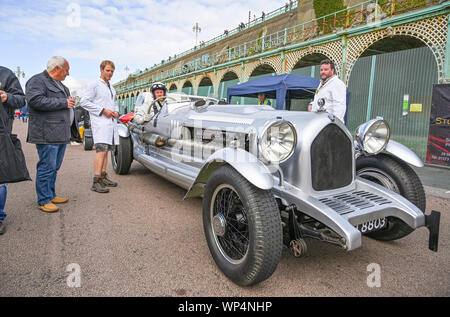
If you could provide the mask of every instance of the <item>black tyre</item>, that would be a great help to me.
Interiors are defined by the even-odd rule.
[[[261,282],[270,277],[275,270],[280,260],[282,249],[282,226],[277,204],[271,191],[261,190],[250,183],[230,166],[224,166],[213,172],[206,186],[203,201],[203,225],[208,246],[215,262],[225,275],[235,283],[242,286],[249,286]]]
[[[83,141],[83,146],[84,150],[88,151],[92,150],[94,145],[93,138],[84,134],[83,133],[83,138],[82,143]]]
[[[424,212],[426,207],[426,199],[424,190],[421,181],[413,169],[404,162],[386,154],[380,154],[375,156],[361,157],[356,160],[356,175],[379,184],[391,190],[400,194],[411,202]],[[409,226],[398,218],[388,217],[388,224],[385,229],[366,234],[372,238],[384,241],[389,241],[402,238],[411,233],[414,229]]]
[[[113,168],[116,173],[122,175],[128,173],[133,160],[132,153],[132,142],[129,137],[123,138],[125,137],[119,137],[119,145],[115,146],[115,150],[111,152],[111,156]]]

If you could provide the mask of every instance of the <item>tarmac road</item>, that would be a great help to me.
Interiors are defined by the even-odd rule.
[[[363,248],[349,252],[321,242],[309,240],[309,253],[305,258],[295,259],[286,248],[277,269],[271,278],[253,287],[243,288],[235,285],[224,276],[212,260],[203,233],[200,199],[183,201],[184,190],[153,174],[135,161],[129,175],[117,176],[110,167],[111,178],[119,182],[119,187],[111,189],[111,194],[102,195],[91,191],[94,151],[86,152],[79,146],[68,146],[64,162],[57,179],[57,193],[71,198],[58,214],[46,214],[37,209],[34,182],[10,184],[7,205],[7,231],[0,239],[0,296],[216,296],[220,297],[253,296],[450,296],[450,230],[450,200],[427,195],[427,213],[434,209],[442,212],[439,253],[428,251],[428,231],[423,228],[398,241],[385,243],[363,238]],[[16,120],[14,129],[21,139],[31,175],[34,179],[38,152],[33,145],[25,143],[27,125]],[[366,281],[373,272],[371,263],[379,264],[381,287],[369,287]],[[71,279],[78,268],[81,272],[80,279]]]

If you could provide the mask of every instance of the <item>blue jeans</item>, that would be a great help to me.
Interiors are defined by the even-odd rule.
[[[42,206],[50,202],[56,196],[55,189],[55,185],[57,173],[60,168],[65,154],[66,144],[62,144],[58,145],[36,145],[39,157],[39,162],[37,163],[36,182],[36,191],[38,199],[38,204]]]
[[[6,202],[7,194],[7,185],[5,184],[1,184],[0,187],[0,223],[2,223],[4,219],[5,219],[7,215],[4,211],[5,206]]]

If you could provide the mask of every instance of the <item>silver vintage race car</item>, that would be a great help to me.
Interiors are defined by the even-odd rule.
[[[288,246],[297,257],[303,255],[307,250],[306,237],[334,244],[348,251],[360,248],[363,234],[381,240],[395,240],[403,237],[420,227],[426,227],[430,230],[429,248],[437,252],[440,213],[425,214],[425,196],[420,180],[408,164],[423,165],[419,158],[404,146],[389,140],[390,128],[382,117],[372,120],[358,127],[355,141],[343,123],[329,114],[274,110],[268,106],[220,104],[216,99],[204,98],[196,101],[186,97],[169,95],[162,107],[157,109],[148,123],[120,125],[120,142],[112,156],[114,170],[119,174],[127,174],[134,159],[153,172],[186,189],[186,198],[203,197],[203,225],[208,246],[217,265],[228,278],[240,285],[253,285],[270,277],[279,263],[283,245]],[[155,109],[153,100],[147,109]]]

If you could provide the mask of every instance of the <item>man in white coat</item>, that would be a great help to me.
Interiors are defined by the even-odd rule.
[[[100,193],[109,193],[108,187],[116,187],[117,183],[110,180],[107,175],[106,171],[108,158],[108,151],[112,151],[115,145],[119,145],[119,138],[117,124],[117,118],[119,117],[118,106],[115,100],[116,93],[114,88],[109,84],[114,72],[115,67],[113,62],[106,60],[101,63],[100,68],[101,76],[95,81],[89,84],[86,88],[83,96],[81,100],[81,106],[85,109],[89,111],[92,126],[93,138],[97,153],[94,162],[94,181],[91,190]]]
[[[316,92],[313,102],[309,105],[308,110],[309,111],[317,112],[320,108],[318,104],[318,101],[323,98],[325,102],[324,108],[322,109],[338,118],[339,118],[343,123],[346,111],[346,87],[343,81],[339,79],[335,72],[335,64],[330,60],[326,59],[321,62],[320,67],[321,82]]]

